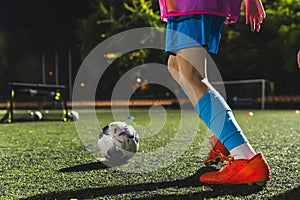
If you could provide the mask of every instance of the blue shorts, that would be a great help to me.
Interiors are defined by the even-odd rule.
[[[208,48],[208,52],[213,53],[217,53],[221,37],[222,28],[226,19],[225,17],[210,15],[201,14],[199,15],[194,15],[174,17],[168,17],[167,29],[166,34],[166,45],[165,49],[167,53],[168,52],[175,54],[178,50],[191,47],[201,46],[205,46]]]

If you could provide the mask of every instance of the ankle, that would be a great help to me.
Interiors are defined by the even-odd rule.
[[[241,159],[245,159],[249,160],[256,155],[256,153],[248,142],[242,144],[238,146],[237,146],[230,150],[230,153],[235,160]]]

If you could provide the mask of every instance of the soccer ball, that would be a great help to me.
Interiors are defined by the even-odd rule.
[[[31,120],[36,121],[41,121],[43,118],[43,116],[41,112],[39,111],[31,111],[30,114]]]
[[[109,165],[119,165],[124,163],[134,156],[134,154],[138,151],[139,145],[139,139],[137,131],[130,125],[124,122],[113,122],[104,127],[99,135],[98,144],[100,151],[101,155],[107,159]]]
[[[72,111],[68,112],[68,119],[72,121],[75,121],[79,119],[79,113],[76,111]]]

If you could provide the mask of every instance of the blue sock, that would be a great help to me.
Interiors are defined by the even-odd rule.
[[[237,146],[247,142],[247,140],[244,135],[242,131],[234,117],[232,111],[221,95],[217,92],[213,91],[207,93],[203,95],[194,108],[195,110],[203,121],[218,138],[227,149],[230,150]]]

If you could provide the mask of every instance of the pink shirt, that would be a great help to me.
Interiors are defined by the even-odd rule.
[[[226,17],[230,20],[225,22],[227,24],[235,23],[239,17],[241,5],[242,0],[159,0],[161,19],[162,21],[167,22],[168,16],[178,16],[198,14],[209,14]]]

